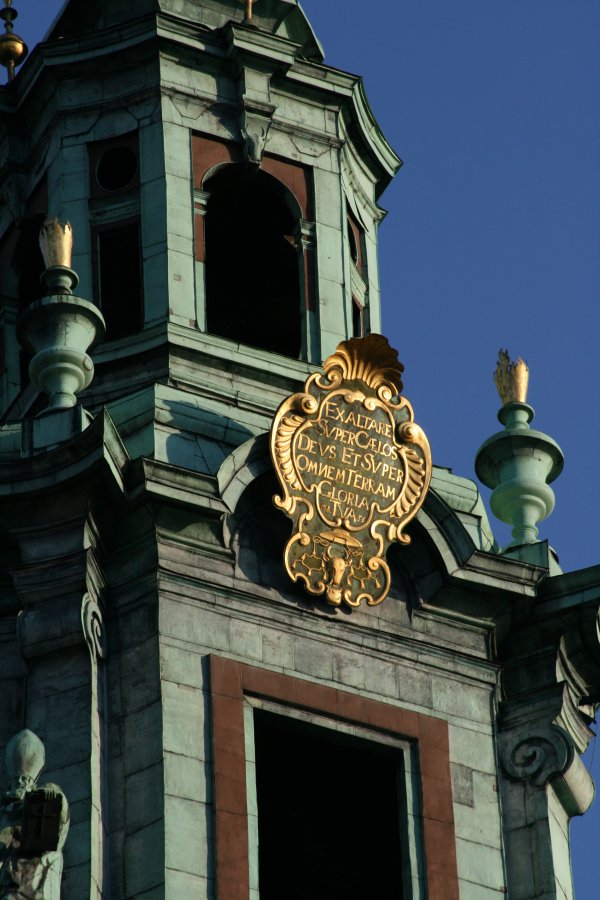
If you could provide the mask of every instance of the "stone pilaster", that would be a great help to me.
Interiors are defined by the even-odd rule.
[[[569,840],[569,819],[586,812],[594,798],[594,784],[580,757],[594,734],[589,727],[593,714],[591,699],[600,696],[600,648],[593,624],[597,615],[599,598],[591,590],[583,603],[574,581],[584,573],[575,573],[544,580],[541,586],[538,600],[517,613],[513,628],[500,650],[504,660],[502,686],[504,699],[500,704],[498,745],[500,761],[499,780],[502,804],[507,866],[507,884],[510,897],[516,900],[550,899],[569,900],[573,897]],[[589,570],[591,584],[595,570]]]
[[[104,808],[104,684],[103,661],[107,653],[103,622],[103,608],[106,602],[106,581],[102,566],[104,546],[123,486],[120,477],[128,460],[109,419],[100,417],[79,439],[42,458],[33,457],[0,467],[0,489],[5,526],[20,550],[21,562],[9,569],[21,609],[17,618],[17,640],[27,670],[23,722],[41,736],[47,749],[47,779],[60,783],[71,802],[71,828],[65,851],[64,896],[98,898],[110,895],[105,854],[106,812]]]

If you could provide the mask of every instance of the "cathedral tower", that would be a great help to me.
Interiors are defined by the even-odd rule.
[[[595,627],[600,601],[598,568],[565,576],[532,523],[505,552],[496,546],[476,484],[435,466],[431,475],[425,440],[399,390],[401,367],[381,337],[377,250],[381,194],[401,164],[373,118],[360,78],[330,67],[298,0],[72,0],[1,92],[0,177],[0,734],[12,778],[0,804],[11,837],[42,822],[21,877],[33,878],[52,866],[66,899],[328,900],[383,896],[419,900],[571,898],[567,821],[590,804],[594,787],[580,760],[600,693],[600,657]],[[510,400],[503,407],[505,429],[481,448],[479,469],[513,513],[512,457],[545,453],[535,487],[548,507],[563,455],[551,439],[529,429],[530,406]],[[391,519],[383,536],[376,521],[368,537],[379,552],[365,561],[348,512],[309,541],[306,512],[298,536],[272,497],[289,488],[289,509],[309,510],[328,482],[348,509],[380,509],[383,494],[412,516],[405,541]],[[0,899],[5,875],[22,855],[15,844],[0,849]],[[317,480],[297,477],[302,440]],[[283,558],[291,539],[302,552],[286,570]],[[36,789],[45,749],[45,786]]]

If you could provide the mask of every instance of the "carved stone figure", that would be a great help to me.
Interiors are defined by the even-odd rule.
[[[255,165],[260,165],[267,141],[271,124],[270,120],[254,116],[246,113],[244,117],[244,123],[241,129],[242,137],[245,143],[244,149],[246,161]]]
[[[14,736],[6,747],[5,762],[9,777],[8,788],[0,798],[0,900],[59,900],[63,861],[62,851],[69,829],[69,811],[67,801],[60,787],[54,784],[36,785],[45,762],[45,751],[41,740],[27,728]]]

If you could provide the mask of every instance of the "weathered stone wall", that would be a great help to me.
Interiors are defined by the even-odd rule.
[[[281,591],[266,584],[285,584],[281,571],[264,572],[278,551],[265,550],[266,562],[256,559],[256,581],[249,580],[249,553],[238,552],[238,566],[166,539],[161,542],[161,569],[159,617],[165,776],[165,833],[178,833],[177,841],[166,841],[166,878],[175,896],[184,886],[210,898],[214,873],[211,796],[212,778],[210,687],[207,662],[210,654],[220,655],[417,712],[438,717],[448,722],[458,865],[462,898],[499,897],[505,888],[494,734],[497,668],[489,659],[488,630],[482,625],[466,626],[415,608],[414,600],[401,586],[378,608],[354,610],[351,615],[329,611],[322,601],[310,601],[290,584]],[[152,873],[140,866],[144,879],[135,889],[152,889]]]

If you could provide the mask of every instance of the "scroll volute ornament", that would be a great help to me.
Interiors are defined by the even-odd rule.
[[[377,334],[342,342],[324,364],[324,373],[315,373],[306,380],[304,391],[288,397],[277,411],[271,430],[271,454],[283,492],[273,502],[293,520],[293,533],[284,550],[285,568],[293,581],[301,580],[310,594],[325,595],[330,605],[358,607],[364,599],[369,606],[381,603],[389,592],[392,576],[384,556],[391,542],[410,543],[410,538],[402,531],[423,504],[431,477],[431,455],[426,435],[415,422],[410,402],[400,395],[403,366],[385,338]]]

